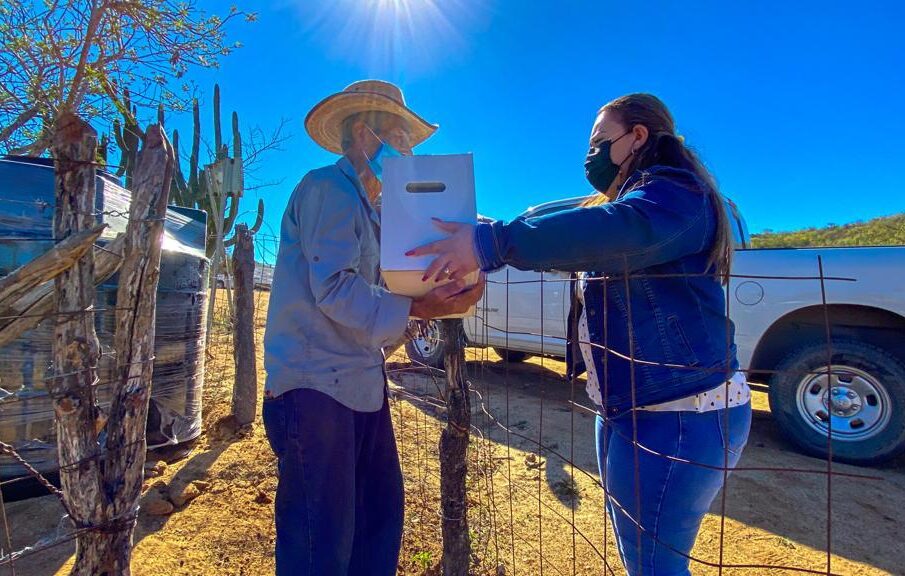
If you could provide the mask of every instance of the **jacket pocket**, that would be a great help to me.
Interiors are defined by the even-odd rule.
[[[667,318],[668,332],[670,337],[681,353],[684,363],[690,366],[697,366],[699,361],[679,321],[678,316],[672,315]]]

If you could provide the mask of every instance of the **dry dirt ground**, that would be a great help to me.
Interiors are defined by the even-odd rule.
[[[474,574],[622,574],[615,546],[604,516],[593,447],[593,416],[571,405],[572,387],[562,379],[563,363],[537,357],[522,364],[505,364],[490,351],[469,351],[468,373],[472,386],[474,440],[469,456],[469,516]],[[248,429],[235,431],[223,421],[229,410],[231,370],[227,344],[209,362],[205,396],[204,433],[187,457],[171,463],[148,481],[135,538],[133,573],[137,576],[184,575],[263,575],[273,573],[273,501],[277,470],[260,421]],[[790,566],[827,573],[827,478],[821,473],[738,470],[729,479],[724,511],[719,498],[706,518],[693,555],[711,564],[723,564]],[[393,412],[406,481],[406,522],[399,574],[437,574],[441,550],[437,445],[442,423],[442,403],[436,399],[444,379],[413,367],[399,354],[389,366],[394,390]],[[901,460],[878,470],[834,465],[834,471],[870,475],[872,479],[834,476],[831,488],[831,570],[837,574],[905,574],[905,463]],[[826,470],[826,463],[794,453],[778,435],[762,393],[757,393],[752,434],[740,467]],[[55,532],[62,512],[53,495],[5,504],[12,542],[1,541],[4,548],[19,549]],[[0,575],[43,576],[68,573],[74,547],[71,543],[18,560],[14,572],[0,568]],[[148,512],[184,495],[195,498],[166,515],[152,516]],[[760,568],[723,568],[722,574],[790,574],[794,572]],[[718,568],[694,562],[694,574],[719,574]],[[575,389],[575,399],[586,404],[582,381]]]

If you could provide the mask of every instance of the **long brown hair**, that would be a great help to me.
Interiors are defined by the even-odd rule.
[[[674,120],[666,105],[658,98],[650,94],[637,93],[623,96],[606,104],[600,111],[615,114],[619,123],[629,130],[638,125],[646,126],[649,133],[647,141],[632,157],[624,173],[620,173],[621,178],[626,178],[637,170],[645,171],[654,166],[666,166],[688,170],[696,175],[702,184],[700,192],[711,195],[712,204],[717,216],[717,229],[708,260],[708,269],[719,275],[723,284],[727,281],[733,253],[733,240],[730,223],[723,198],[713,177],[695,152],[684,144],[684,140],[677,135]],[[584,205],[596,205],[606,201],[605,195],[589,199]],[[636,186],[640,186],[646,180],[642,177]]]

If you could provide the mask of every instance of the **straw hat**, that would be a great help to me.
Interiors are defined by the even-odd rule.
[[[362,112],[378,111],[394,114],[406,120],[410,128],[410,139],[413,147],[421,143],[433,134],[439,126],[429,123],[406,106],[401,90],[393,84],[378,80],[364,80],[353,83],[340,92],[329,96],[314,106],[305,118],[305,128],[311,138],[325,149],[338,154],[342,153],[342,142],[341,127],[344,120],[351,115]]]

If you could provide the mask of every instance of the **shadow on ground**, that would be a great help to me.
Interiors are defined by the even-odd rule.
[[[826,461],[798,454],[781,436],[772,419],[763,393],[755,393],[755,411],[749,443],[738,468],[729,477],[725,508],[725,516],[776,535],[789,548],[802,545],[819,550],[829,550],[852,561],[867,563],[890,573],[902,573],[901,557],[893,551],[905,540],[905,457],[873,469],[834,463],[832,480],[828,482]],[[468,361],[467,372],[473,391],[472,425],[492,442],[539,454],[545,481],[564,505],[580,504],[581,498],[597,496],[570,491],[571,461],[576,465],[575,474],[586,474],[599,479],[594,444],[594,417],[582,409],[574,409],[571,400],[590,407],[582,379],[574,386],[563,378],[564,365],[555,359],[536,359],[526,363],[506,363],[502,361]],[[429,377],[425,370],[412,371],[410,367],[390,376],[410,394],[437,397],[437,388],[445,385],[442,372]],[[442,412],[420,402],[413,403],[433,417],[442,419]],[[710,511],[720,515],[721,501],[718,497]],[[831,517],[829,538],[826,531]]]
[[[24,489],[19,496],[32,496],[26,499],[6,503],[6,511],[10,524],[11,540],[8,545],[13,551],[51,539],[56,535],[64,536],[69,529],[69,522],[63,518],[65,510],[55,495],[40,495],[48,493],[45,488],[32,484],[27,493]],[[178,449],[150,452],[148,458],[149,462],[160,459],[179,461],[179,470],[166,479],[169,490],[174,493],[194,481],[206,479],[208,471],[230,444],[229,439],[214,441],[206,447],[199,442],[191,444],[188,459],[183,461],[180,457],[186,455]],[[71,540],[23,557],[15,562],[15,573],[21,576],[48,576],[56,574],[66,565],[75,552],[75,542]],[[134,543],[138,544],[144,538],[161,530],[169,522],[170,516],[152,516],[141,512],[134,534]],[[150,492],[141,499],[144,507]],[[153,484],[156,479],[150,478],[146,482]],[[50,477],[59,479],[55,474]]]

